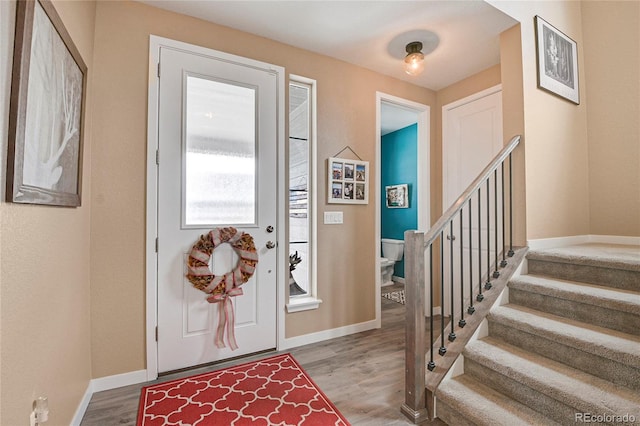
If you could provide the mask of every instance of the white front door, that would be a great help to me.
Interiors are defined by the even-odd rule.
[[[158,105],[158,274],[157,284],[158,310],[158,372],[165,372],[243,355],[276,347],[277,239],[277,190],[278,74],[269,68],[256,66],[253,61],[213,51],[195,53],[163,46],[160,50],[160,71]],[[232,298],[235,315],[235,336],[239,349],[232,350],[225,336],[226,348],[218,348],[214,342],[222,303],[208,303],[205,293],[193,287],[186,277],[186,262],[189,251],[200,237],[214,228],[232,227],[253,236],[259,259],[255,273],[242,287],[244,294]],[[212,253],[210,267],[214,275],[222,275],[234,269],[239,258],[229,244],[221,244]]]
[[[443,212],[449,208],[500,151],[504,145],[502,125],[502,92],[498,86],[443,107]],[[460,219],[458,215],[453,224],[453,232],[448,228],[444,234],[453,239],[453,258],[450,251],[449,238],[445,241],[444,256],[444,277],[445,299],[444,314],[449,316],[451,309],[451,259],[453,259],[453,271],[460,271],[460,248],[459,243],[463,240],[463,256],[469,256],[469,234],[471,234],[473,271],[468,270],[469,261],[464,262],[465,295],[468,299],[469,276],[473,281],[476,292],[479,279],[479,263],[485,271],[487,267],[487,255],[492,262],[495,254],[495,242],[487,239],[487,225],[492,232],[495,225],[495,219],[492,213],[487,222],[486,185],[481,187],[481,219],[478,225],[478,199],[475,195],[471,201],[471,232],[469,233],[468,211],[465,206],[462,221],[462,235],[460,235]],[[456,272],[453,287],[454,300],[459,300],[460,283]],[[492,177],[490,181],[491,200],[491,212],[494,205],[494,182]],[[461,306],[454,306],[454,313],[458,319]],[[477,252],[481,242],[482,253]],[[501,209],[501,201],[497,208]]]

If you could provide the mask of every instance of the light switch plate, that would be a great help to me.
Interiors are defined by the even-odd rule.
[[[329,212],[324,212],[324,224],[343,224],[343,212],[341,211],[333,211]]]

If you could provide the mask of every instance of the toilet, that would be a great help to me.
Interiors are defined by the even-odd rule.
[[[382,258],[380,259],[381,279],[381,286],[385,286],[393,284],[392,278],[394,271],[394,266],[396,262],[402,260],[404,247],[404,240],[386,239],[381,239],[382,247]]]

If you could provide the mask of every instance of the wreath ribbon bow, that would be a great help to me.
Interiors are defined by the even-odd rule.
[[[225,334],[231,350],[236,350],[238,347],[235,336],[235,314],[231,297],[242,295],[244,291],[239,287],[247,282],[255,272],[255,268],[258,261],[258,256],[252,237],[247,233],[239,232],[233,227],[226,228],[215,228],[206,235],[201,236],[192,249],[187,260],[187,277],[194,287],[210,295],[205,299],[210,303],[220,303],[218,311],[218,324],[216,332],[215,343],[218,348],[226,348],[224,340]],[[239,257],[238,265],[231,271],[223,275],[214,275],[208,266],[213,250],[222,243],[229,243],[233,248]]]
[[[224,338],[226,329],[227,339],[232,350],[236,350],[238,347],[235,337],[235,314],[231,297],[242,295],[244,291],[240,288],[234,288],[223,294],[217,294],[207,297],[207,301],[210,303],[221,303],[221,304],[218,310],[218,326],[216,332],[215,344],[219,348],[225,348]]]

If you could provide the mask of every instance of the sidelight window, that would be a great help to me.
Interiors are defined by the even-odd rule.
[[[289,87],[289,184],[288,192],[289,210],[289,297],[288,311],[293,312],[317,308],[321,301],[317,299],[316,274],[315,208],[316,210],[315,183],[316,168],[315,163],[315,81],[291,75]]]

